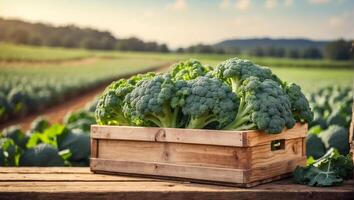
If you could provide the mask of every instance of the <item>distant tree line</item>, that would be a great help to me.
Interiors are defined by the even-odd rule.
[[[352,46],[352,42],[341,39],[327,43],[323,50],[316,47],[292,48],[281,47],[277,46],[261,47],[262,46],[253,48],[246,52],[242,52],[238,47],[234,47],[222,48],[211,45],[207,45],[201,44],[195,45],[185,48],[178,48],[175,52],[182,53],[196,53],[219,54],[236,54],[244,53],[248,54],[252,56],[261,57],[274,57],[281,58],[304,59],[318,59],[325,58],[333,60],[346,60],[353,59],[354,55]]]
[[[108,50],[137,51],[169,52],[169,49],[166,44],[159,44],[155,42],[145,42],[137,38],[119,39],[115,37],[108,31],[100,31],[90,28],[82,28],[72,25],[55,27],[47,24],[37,23],[30,23],[19,20],[11,20],[0,18],[0,41],[40,46],[52,46],[57,47],[78,48]]]

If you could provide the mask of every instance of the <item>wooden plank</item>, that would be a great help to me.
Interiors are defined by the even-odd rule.
[[[89,168],[87,167],[0,167],[0,177],[2,173],[3,174],[11,173],[24,174],[30,174],[34,173],[35,174],[61,174],[59,175],[66,174],[91,174],[91,172]]]
[[[247,154],[248,148],[215,146],[213,145],[201,145],[177,143],[163,143],[157,142],[135,141],[104,140],[99,140],[100,151],[99,152],[98,157],[104,159],[110,159],[124,161],[135,161],[165,163],[171,163],[185,165],[195,166],[218,167],[241,169],[245,169],[250,168]]]
[[[311,187],[300,185],[296,185],[289,181],[280,181],[273,183],[259,186],[249,189],[228,187],[212,186],[197,184],[173,182],[153,182],[149,183],[129,182],[123,182],[119,184],[115,182],[0,182],[0,199],[4,200],[13,199],[82,199],[86,200],[95,199],[129,199],[133,200],[152,199],[171,199],[175,200],[194,199],[218,199],[222,200],[231,199],[274,199],[281,200],[304,199],[319,199],[323,200],[332,199],[352,199],[354,192],[354,181],[346,181],[341,187],[327,187],[323,188],[317,187]]]
[[[98,140],[96,139],[91,139],[91,157],[97,158],[98,154]]]
[[[250,162],[250,167],[251,165],[253,169],[254,168],[265,166],[269,166],[273,163],[283,162],[282,161],[295,159],[303,157],[302,152],[302,138],[297,138],[299,139],[294,139],[286,140],[284,149],[282,149],[271,151],[271,145],[270,143],[249,148],[249,150],[251,153],[250,157],[248,158]]]
[[[256,132],[256,131],[244,133],[244,146],[254,146],[267,143],[273,141],[273,140],[290,139],[301,138],[306,137],[307,131],[307,124],[304,124],[298,123],[291,129],[284,129],[283,133],[278,134],[274,134],[270,135],[271,134],[265,134],[261,132]]]
[[[138,174],[149,175],[164,176],[182,178],[196,179],[203,180],[224,182],[237,183],[244,183],[244,170],[209,167],[193,166],[179,165],[175,164],[161,163],[141,162],[133,161],[124,161],[104,159],[96,158],[91,158],[91,168],[95,171],[99,171],[116,172]]]
[[[261,166],[253,168],[252,169],[247,171],[245,176],[246,178],[246,182],[252,182],[267,179],[278,176],[283,174],[287,174],[293,172],[297,165],[298,166],[304,166],[306,163],[306,157],[299,157],[301,158],[284,159],[283,161],[268,163],[270,164],[265,164]]]
[[[105,182],[109,181],[116,182],[135,181],[144,182],[151,182],[156,181],[158,180],[137,177],[119,176],[105,175],[97,174],[93,175],[92,173],[82,174],[74,174],[76,173],[68,174],[57,174],[51,173],[43,175],[44,174],[34,173],[27,173],[23,174],[13,173],[8,173],[4,174],[0,174],[0,182],[17,181],[21,182],[26,181],[37,181],[41,182],[52,181],[60,182],[67,181],[76,181],[87,182],[98,181]]]
[[[115,139],[124,140],[145,141],[168,142],[199,144],[219,145],[228,146],[242,146],[242,131],[221,131],[198,129],[183,129],[169,128],[147,127],[114,126],[103,126],[91,125],[91,137],[99,139]]]
[[[290,129],[285,129],[283,133],[271,135],[254,130],[246,131],[234,131],[216,130],[194,129],[158,128],[160,127],[142,127],[120,126],[105,126],[91,125],[91,138],[102,139],[130,140],[139,141],[171,142],[178,143],[202,144],[213,145],[230,146],[241,147],[254,146],[274,140],[285,139],[290,139],[302,137],[306,137],[307,124],[296,124],[294,128]]]
[[[54,168],[61,173],[57,173],[51,168],[0,168],[9,173],[0,173],[0,180],[4,180],[10,173],[15,174],[18,172],[27,172],[30,176],[25,175],[25,179],[21,176],[13,177],[15,180],[7,181],[0,181],[0,200],[29,199],[82,199],[86,200],[95,199],[136,199],[140,200],[147,199],[172,199],[176,200],[193,199],[272,199],[282,200],[303,199],[318,199],[322,200],[333,199],[352,199],[354,195],[354,180],[345,181],[342,186],[330,187],[310,187],[303,185],[294,184],[291,179],[287,179],[257,186],[252,188],[244,188],[226,187],[175,181],[161,181],[157,180],[141,181],[127,181],[123,178],[118,176],[116,181],[97,180],[90,178],[93,181],[54,181],[61,180],[63,175],[62,172],[73,174],[77,172],[79,168]],[[50,173],[45,175],[53,176],[45,180],[36,180],[38,177],[29,177],[40,171]],[[80,170],[88,172],[90,168],[80,168]],[[93,177],[102,175],[92,174],[86,174]],[[111,176],[106,176],[107,180],[111,179]],[[39,178],[43,174],[38,174]],[[14,170],[11,173],[10,169]]]

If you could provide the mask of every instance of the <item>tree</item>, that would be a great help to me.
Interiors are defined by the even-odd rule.
[[[351,58],[351,53],[350,51],[351,47],[351,43],[341,39],[331,42],[329,42],[325,47],[325,57],[329,59],[336,60],[347,60]]]
[[[262,47],[256,47],[252,49],[251,48],[250,55],[258,57],[262,57],[266,55],[265,51],[264,50]]]
[[[295,49],[292,49],[288,50],[287,55],[287,57],[291,58],[296,59],[300,58],[300,54],[299,50],[294,48]]]
[[[323,57],[321,52],[318,48],[314,47],[308,47],[310,48],[306,48],[303,53],[303,57],[302,55],[303,58],[312,59],[318,59]]]

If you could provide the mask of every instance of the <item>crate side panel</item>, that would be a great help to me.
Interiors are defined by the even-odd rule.
[[[264,166],[266,166],[270,164],[280,162],[284,160],[294,159],[299,158],[303,156],[302,150],[303,142],[303,138],[297,138],[299,139],[295,139],[285,140],[285,142],[284,149],[281,149],[272,151],[271,148],[271,141],[266,144],[253,147],[250,148],[251,154],[250,159],[252,169],[253,168]]]
[[[136,174],[162,176],[184,178],[203,180],[214,181],[236,183],[244,183],[244,177],[245,171],[243,170],[232,169],[218,168],[209,167],[193,166],[187,166],[174,164],[160,163],[141,162],[125,161],[113,160],[97,158],[91,158],[91,168],[95,171],[100,171]]]
[[[98,157],[103,159],[107,159],[127,161],[134,161],[153,162],[164,163],[179,164],[195,166],[203,166],[238,169],[246,169],[250,168],[250,162],[247,154],[249,150],[248,148],[207,145],[201,145],[177,143],[148,142],[140,141],[110,140],[105,140],[99,139],[99,145],[100,147]]]

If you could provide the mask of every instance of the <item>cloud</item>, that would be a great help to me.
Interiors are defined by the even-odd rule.
[[[277,0],[266,0],[265,7],[268,9],[272,9],[276,7],[278,3]]]
[[[179,11],[186,10],[188,6],[186,0],[176,0],[174,3],[167,6],[168,9]]]
[[[293,4],[293,0],[284,0],[284,5],[288,7],[292,6]]]
[[[239,0],[237,1],[235,6],[237,10],[244,11],[249,10],[251,7],[251,1],[249,0]]]
[[[226,9],[230,7],[230,0],[222,0],[220,4],[219,5],[220,8],[222,9]]]

